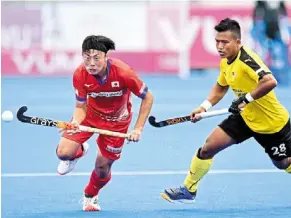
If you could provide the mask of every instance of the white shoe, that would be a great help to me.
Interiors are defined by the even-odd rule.
[[[82,144],[83,148],[83,155],[81,157],[77,158],[73,159],[75,160],[60,161],[60,162],[57,169],[58,174],[63,175],[64,175],[72,171],[74,168],[76,164],[80,158],[85,156],[89,148],[89,144],[86,142]]]
[[[88,197],[84,196],[83,199],[83,211],[89,212],[90,211],[100,211],[101,209],[100,205],[98,203],[98,197],[97,195],[93,197]]]

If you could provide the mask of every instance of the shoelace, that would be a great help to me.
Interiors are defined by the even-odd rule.
[[[185,194],[185,188],[181,186],[180,187],[174,188],[173,187],[173,192],[178,195],[181,194]]]
[[[67,160],[63,162],[68,166],[73,163],[77,161],[76,160],[77,158],[73,160]]]

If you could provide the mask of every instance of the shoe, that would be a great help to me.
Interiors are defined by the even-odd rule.
[[[84,196],[83,199],[83,211],[89,212],[90,211],[100,211],[101,209],[100,205],[98,203],[98,197],[97,195],[93,197],[88,197]]]
[[[74,168],[79,159],[85,156],[89,148],[89,144],[86,142],[81,145],[83,148],[83,153],[81,157],[77,158],[76,158],[73,160],[60,161],[60,162],[57,169],[58,174],[63,175],[64,175],[72,171]]]
[[[171,188],[164,190],[165,191],[161,193],[161,197],[166,200],[172,203],[178,202],[185,203],[194,203],[197,191],[193,194],[189,192],[187,188],[185,186],[181,186],[177,188]]]

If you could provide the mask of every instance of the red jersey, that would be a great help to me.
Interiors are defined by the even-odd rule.
[[[107,62],[107,72],[105,78],[102,80],[97,76],[92,75],[87,72],[85,67],[83,64],[78,67],[73,76],[73,84],[75,91],[77,100],[85,102],[86,100],[87,109],[103,119],[117,121],[126,119],[132,114],[131,93],[132,93],[141,98],[144,98],[148,90],[147,86],[143,82],[129,66],[123,62],[117,59],[109,59]]]

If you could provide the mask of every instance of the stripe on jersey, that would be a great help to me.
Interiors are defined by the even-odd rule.
[[[86,100],[86,98],[82,98],[76,95],[76,100],[83,102],[87,101]]]
[[[144,99],[144,98],[146,95],[148,91],[148,87],[146,85],[142,92],[139,96],[139,98]]]

